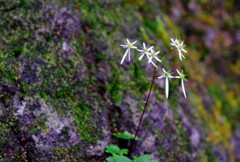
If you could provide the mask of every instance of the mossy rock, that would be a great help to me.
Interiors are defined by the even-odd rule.
[[[127,131],[134,134],[149,90],[152,77],[153,67],[145,61],[139,62],[137,53],[132,51],[132,61],[119,64],[124,51],[119,45],[127,38],[137,39],[139,45],[144,41],[166,54],[168,47],[168,36],[173,35],[190,35],[192,40],[196,40],[195,36],[204,38],[205,29],[193,29],[195,24],[188,24],[195,19],[180,12],[188,6],[195,7],[187,2],[179,10],[177,3],[175,8],[169,3],[160,2],[156,0],[147,1],[143,0],[136,2],[131,0],[85,1],[74,0],[70,1],[35,0],[13,0],[8,3],[6,1],[0,0],[0,92],[0,161],[104,161],[108,155],[104,153],[105,146],[112,142],[125,147],[129,147],[128,143],[115,138],[114,133]],[[189,60],[185,65],[178,63],[174,54],[163,57],[163,67],[181,67],[189,71],[190,84],[192,88],[189,92],[189,103],[179,92],[179,82],[172,80],[170,87],[170,97],[167,101],[164,96],[164,82],[160,80],[155,80],[153,88],[137,141],[130,151],[136,156],[146,152],[159,161],[229,161],[234,158],[233,154],[239,150],[236,146],[231,150],[230,137],[238,144],[240,138],[236,132],[233,136],[232,125],[237,130],[239,123],[239,110],[237,106],[240,100],[236,96],[238,85],[237,81],[228,86],[224,83],[219,88],[210,84],[211,83],[218,85],[221,76],[217,74],[216,65],[213,69],[216,73],[208,78],[204,75],[206,70],[201,61],[208,57],[210,50],[206,41],[196,45],[190,43]],[[186,18],[186,22],[178,22],[179,16],[172,19],[168,14],[172,9]],[[194,15],[201,18],[201,23],[205,23],[212,28],[215,21],[211,18],[203,21],[201,13]],[[237,75],[237,62],[228,66]],[[224,29],[232,26],[229,20],[223,20],[228,22]],[[199,3],[199,7],[204,8],[206,1]],[[178,28],[176,24],[182,25],[186,31]],[[211,119],[208,126],[206,116]],[[229,75],[231,81],[237,79]],[[225,5],[231,7],[231,2]],[[229,105],[232,111],[227,111]],[[225,122],[220,124],[219,119]],[[195,50],[200,47],[202,51]],[[234,47],[236,53],[238,47]],[[223,133],[222,128],[227,131]],[[237,19],[236,14],[233,19]],[[203,83],[206,79],[208,83]],[[217,136],[222,133],[222,137]],[[225,112],[225,116],[221,114]]]

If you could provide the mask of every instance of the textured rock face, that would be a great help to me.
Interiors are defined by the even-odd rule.
[[[1,54],[7,56],[7,62],[2,62],[5,66],[0,70],[7,75],[1,75],[1,95],[2,93],[0,114],[1,118],[1,132],[2,137],[0,141],[1,151],[1,160],[7,161],[10,160],[45,161],[69,159],[79,160],[102,155],[106,146],[110,140],[108,117],[105,110],[101,110],[104,104],[97,95],[96,91],[89,93],[88,76],[88,71],[86,71],[86,66],[81,57],[75,57],[78,50],[73,44],[73,40],[80,32],[80,22],[78,17],[65,7],[45,3],[38,1],[29,1],[28,3],[18,4],[21,2],[14,2],[9,6],[5,3],[4,10],[9,8],[9,12],[3,12],[3,16],[6,20],[1,21],[1,32],[13,32],[17,39],[13,41],[19,47],[11,49],[11,44],[6,41],[12,41],[13,37],[2,37],[1,42]],[[11,66],[15,65],[14,72],[10,74]],[[21,8],[27,13],[17,14]],[[19,24],[19,31],[15,28],[15,24]],[[61,65],[67,65],[63,69],[59,70]],[[13,24],[4,25],[9,21]],[[11,56],[11,52],[16,53]],[[16,36],[18,32],[22,32]],[[24,42],[20,42],[23,38]],[[13,79],[11,75],[15,75]]]
[[[185,63],[177,61],[175,53],[171,53],[164,58],[161,66],[173,69],[177,68],[187,69],[189,80],[187,84],[188,90],[188,100],[184,99],[178,82],[171,81],[170,96],[166,101],[164,94],[164,81],[156,79],[154,83],[153,89],[137,140],[129,150],[135,155],[147,153],[160,162],[170,161],[197,161],[201,162],[210,161],[230,161],[239,160],[240,137],[239,128],[239,87],[238,83],[239,75],[239,67],[234,54],[239,50],[239,46],[234,45],[233,41],[240,41],[231,33],[240,32],[233,27],[239,25],[230,22],[237,22],[239,15],[234,13],[232,17],[227,11],[218,12],[217,2],[211,4],[214,16],[207,16],[202,11],[209,11],[207,0],[198,4],[194,1],[170,4],[163,1],[151,0],[142,0],[136,1],[130,0],[72,1],[14,0],[10,3],[0,0],[0,152],[0,161],[104,161],[108,155],[104,151],[107,145],[114,143],[123,148],[129,147],[129,142],[115,138],[112,133],[127,131],[134,134],[136,130],[150,86],[153,69],[151,65],[143,61],[139,62],[137,53],[132,52],[132,61],[119,64],[124,51],[118,45],[126,38],[137,39],[140,46],[142,41],[155,46],[157,50],[161,50],[161,54],[167,51],[170,37],[182,33],[187,39],[189,54]],[[224,83],[226,78],[232,81],[231,85]],[[233,6],[234,10],[234,4],[227,3],[221,7]],[[197,14],[185,14],[192,10]],[[216,21],[214,17],[222,17]],[[156,75],[161,75],[159,70]],[[223,25],[220,27],[214,23]]]
[[[74,146],[79,143],[79,138],[76,131],[73,121],[69,115],[63,116],[60,117],[52,108],[48,106],[44,103],[38,98],[35,99],[31,98],[26,98],[22,100],[19,98],[19,94],[16,94],[13,98],[13,105],[11,106],[13,115],[16,121],[13,129],[15,130],[17,134],[24,134],[20,141],[32,146],[30,146],[25,150],[26,154],[29,154],[28,151],[31,150],[37,155],[36,160],[40,160],[44,157],[47,159],[53,155],[52,148],[57,147],[69,148],[70,146]],[[34,159],[34,155],[25,155],[29,158]]]

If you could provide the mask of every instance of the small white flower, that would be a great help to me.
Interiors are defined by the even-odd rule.
[[[137,49],[140,53],[141,57],[140,55],[139,60],[143,60],[142,59],[144,56],[145,54],[148,58],[149,60],[149,55],[150,55],[149,51],[154,47],[152,46],[148,47],[147,45],[147,48],[144,42],[143,43],[142,49]]]
[[[165,92],[166,98],[168,98],[169,92],[169,81],[171,78],[175,78],[171,75],[171,72],[170,71],[166,71],[164,68],[162,69],[164,73],[162,76],[158,77],[159,79],[164,78],[165,78]]]
[[[120,64],[122,64],[128,54],[128,59],[130,62],[130,49],[137,49],[137,47],[133,45],[138,41],[130,42],[129,39],[125,39],[127,40],[124,45],[119,45],[123,47],[123,48],[127,48],[127,49],[124,54]]]
[[[179,75],[179,76],[174,77],[177,78],[181,78],[181,84],[183,92],[185,98],[187,98],[184,85],[184,81],[187,81],[187,79],[185,79],[185,75],[186,76],[183,72],[182,70],[181,74],[176,68],[176,70]]]
[[[155,67],[157,67],[155,63],[153,61],[152,62],[153,58],[159,62],[163,62],[158,58],[157,59],[157,55],[161,52],[159,51],[155,52],[153,48],[152,47],[150,54],[149,60],[148,63],[152,63]]]
[[[181,61],[183,57],[185,59],[184,55],[182,54],[182,50],[185,54],[186,53],[188,52],[184,49],[185,47],[183,40],[180,44],[180,41],[178,39],[170,38],[171,42],[170,43],[171,46],[175,46],[177,49],[179,53],[179,57]]]

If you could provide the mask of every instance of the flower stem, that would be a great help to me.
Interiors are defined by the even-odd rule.
[[[142,123],[143,117],[145,113],[147,106],[150,96],[154,82],[156,74],[156,69],[157,69],[155,66],[154,71],[154,72],[151,85],[150,90],[148,94],[147,99],[144,106],[144,109],[141,115],[140,121],[138,125],[137,129],[135,133],[134,140],[136,140],[138,133]]]

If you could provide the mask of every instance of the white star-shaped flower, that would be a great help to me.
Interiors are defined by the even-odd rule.
[[[153,48],[151,48],[151,50],[148,63],[152,63],[155,67],[157,67],[155,63],[151,60],[153,60],[153,58],[159,62],[163,62],[158,58],[157,59],[157,55],[161,52],[159,51],[155,52]]]
[[[187,98],[184,85],[184,81],[187,81],[186,77],[185,79],[186,76],[183,72],[182,70],[181,74],[176,68],[176,70],[179,75],[179,76],[174,77],[177,78],[181,78],[181,84],[183,92],[185,98]]]
[[[170,43],[171,46],[175,46],[177,48],[179,55],[180,60],[182,60],[183,57],[185,60],[185,56],[181,53],[183,52],[186,53],[188,52],[184,49],[185,47],[183,40],[180,44],[180,41],[178,39],[170,38],[171,42]]]
[[[128,59],[130,62],[130,49],[137,49],[137,47],[133,45],[138,41],[130,42],[129,39],[126,39],[126,41],[124,45],[119,45],[122,46],[124,48],[126,48],[126,50],[124,54],[120,64],[122,64],[128,54]]]
[[[169,92],[169,81],[171,78],[175,78],[171,75],[171,72],[170,71],[166,71],[164,68],[162,69],[164,73],[162,76],[158,77],[159,79],[164,78],[165,78],[165,92],[166,98],[168,98]]]
[[[142,49],[137,49],[140,53],[139,61],[140,59],[141,61],[145,54],[148,58],[149,60],[149,55],[150,55],[149,51],[154,47],[152,46],[149,47],[148,45],[147,48],[144,42],[143,43]]]

